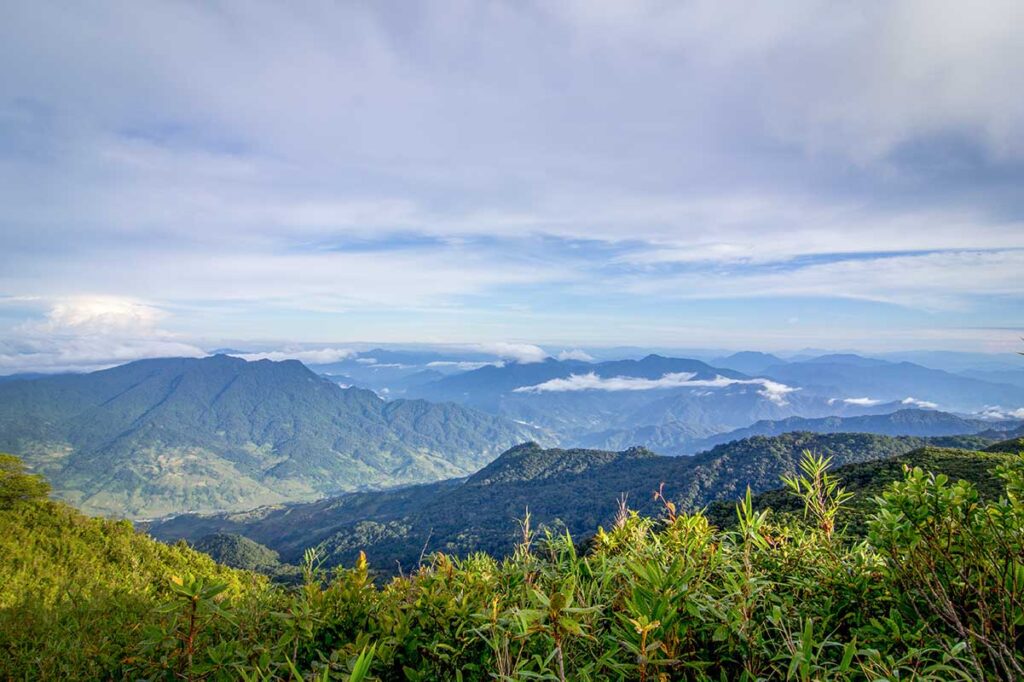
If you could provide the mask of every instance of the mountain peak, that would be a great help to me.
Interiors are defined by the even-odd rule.
[[[574,478],[589,471],[632,460],[648,458],[658,458],[659,456],[643,447],[634,447],[620,452],[583,449],[543,449],[537,443],[529,442],[511,448],[467,480],[468,485],[485,485],[528,482],[561,478]]]

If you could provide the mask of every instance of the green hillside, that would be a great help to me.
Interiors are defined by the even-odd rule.
[[[46,485],[31,485],[26,495],[26,483],[36,484],[36,479],[22,474],[22,464],[12,456],[0,454],[0,634],[0,679],[100,679],[123,669],[122,655],[140,639],[143,628],[160,620],[153,611],[154,603],[171,595],[172,579],[190,576],[226,585],[225,597],[256,594],[267,589],[266,578],[217,565],[210,557],[181,544],[169,546],[136,531],[129,522],[86,517],[64,503],[45,500]],[[5,667],[11,661],[20,661],[23,668]],[[17,486],[20,494],[9,494]]]
[[[1003,463],[985,496],[969,482],[955,482],[918,468],[893,478],[890,462],[874,462],[846,480],[865,492],[888,480],[867,516],[868,544],[843,534],[847,511],[824,470],[800,478],[807,514],[773,515],[742,504],[732,531],[718,531],[701,513],[687,514],[665,505],[654,519],[623,510],[593,536],[583,554],[569,535],[526,532],[507,558],[429,554],[394,579],[376,585],[362,556],[348,568],[323,571],[317,553],[307,553],[300,588],[277,587],[250,573],[222,568],[185,546],[165,547],[134,532],[123,522],[88,519],[62,504],[42,500],[38,483],[20,474],[15,459],[2,460],[0,486],[0,679],[311,680],[406,682],[413,680],[631,680],[831,680],[1016,680],[1024,663],[1024,608],[1018,599],[1024,586],[1024,456],[987,453]],[[906,456],[907,461],[977,472],[976,454],[928,448]],[[598,456],[598,470],[629,469],[661,458],[626,454]],[[269,556],[251,545],[220,538],[215,544],[248,555]],[[543,450],[517,453],[543,464]],[[483,478],[474,487],[485,491],[498,486]]]
[[[206,358],[146,360],[87,375],[69,375],[0,384],[0,448],[16,453],[53,483],[57,495],[90,513],[137,518],[200,510],[241,509],[272,503],[315,498],[340,491],[375,488],[461,476],[478,469],[511,445],[538,437],[530,428],[455,405],[402,400],[387,402],[365,389],[344,389],[316,375],[297,362],[248,362],[225,355]]]

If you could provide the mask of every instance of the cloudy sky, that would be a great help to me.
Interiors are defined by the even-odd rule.
[[[202,351],[231,339],[270,343],[373,341],[708,347],[1010,350],[1024,332],[1024,58],[1020,0],[871,2],[449,1],[428,2],[53,2],[34,0],[0,6],[0,372]]]

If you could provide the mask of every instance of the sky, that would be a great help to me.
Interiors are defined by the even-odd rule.
[[[195,355],[231,342],[264,349],[363,342],[754,348],[929,349],[998,352],[1020,349],[1024,326],[1024,42],[1019,39],[1024,7],[1018,0],[872,2],[575,1],[295,2],[32,2],[0,3],[0,373],[89,367],[151,356]]]

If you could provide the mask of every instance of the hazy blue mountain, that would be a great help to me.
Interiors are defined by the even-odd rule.
[[[832,456],[837,465],[885,458],[930,445],[978,448],[992,441],[972,437],[933,439],[855,434],[792,433],[773,437],[757,437],[722,445],[693,458],[663,457],[639,447],[618,452],[577,449],[544,449],[532,442],[510,449],[470,478],[373,493],[354,493],[312,503],[265,508],[245,513],[183,516],[153,524],[148,530],[161,540],[196,539],[214,533],[238,533],[279,552],[284,561],[297,561],[306,547],[318,545],[326,550],[329,563],[351,563],[361,551],[366,551],[372,564],[387,571],[413,567],[424,548],[462,554],[481,549],[500,555],[509,551],[518,537],[519,523],[528,508],[533,525],[563,526],[581,538],[614,519],[620,496],[627,496],[630,507],[645,513],[659,513],[652,494],[663,482],[665,494],[685,509],[698,509],[714,501],[735,499],[749,486],[756,492],[777,488],[780,476],[794,470],[804,448]]]
[[[235,509],[288,500],[311,499],[339,491],[396,485],[464,475],[478,469],[510,445],[538,437],[536,430],[454,404],[434,404],[419,400],[384,401],[369,390],[339,387],[296,362],[249,362],[224,355],[199,359],[177,358],[139,361],[105,371],[0,384],[0,449],[22,456],[36,471],[48,476],[60,496],[91,512],[139,517],[191,510]]]
[[[868,433],[881,435],[930,437],[939,436],[972,435],[991,431],[1010,432],[1022,422],[995,422],[987,420],[966,418],[945,412],[917,409],[903,409],[892,413],[860,416],[812,418],[792,417],[780,420],[762,420],[750,426],[706,438],[689,446],[691,451],[708,448],[723,443],[754,436],[773,436],[795,431],[821,433]]]
[[[657,381],[669,375],[686,375],[697,381],[730,380],[751,382],[751,377],[733,370],[713,367],[702,361],[649,355],[639,360],[622,360],[594,363],[554,360],[525,364],[511,363],[501,367],[490,366],[452,376],[414,388],[412,394],[433,400],[450,400],[550,430],[566,441],[574,441],[584,435],[616,428],[626,428],[664,422],[682,422],[704,435],[745,425],[765,416],[784,416],[794,413],[785,409],[780,413],[764,403],[776,404],[759,393],[760,385],[745,383],[717,386],[674,387],[655,384],[649,390],[525,390],[548,382],[592,375],[599,380],[627,378]],[[672,415],[670,406],[654,404],[674,396],[683,415]],[[656,419],[648,418],[654,411],[661,415]]]
[[[964,377],[910,364],[839,353],[809,357],[797,362],[783,362],[773,355],[745,352],[723,358],[723,362],[736,362],[752,370],[771,365],[764,371],[746,373],[693,360],[650,355],[642,359],[594,363],[550,360],[541,363],[489,366],[412,387],[410,393],[435,400],[449,400],[540,427],[557,436],[562,444],[615,450],[637,444],[667,452],[692,452],[706,445],[701,439],[745,427],[761,420],[794,418],[848,417],[899,411],[909,406],[931,407],[935,404],[968,411],[994,405],[1015,407],[1024,404],[1024,389]],[[650,380],[641,390],[604,381],[622,377]],[[677,374],[691,376],[694,383],[686,385],[658,380]],[[767,386],[762,376],[777,383]]]
[[[621,449],[636,446],[644,446],[666,455],[688,455],[728,442],[754,436],[772,436],[795,431],[822,433],[867,433],[898,436],[937,436],[977,434],[995,429],[999,431],[1010,429],[1021,422],[994,422],[989,420],[969,419],[952,414],[929,410],[904,408],[900,403],[894,403],[890,413],[846,416],[832,416],[816,418],[792,417],[759,420],[750,426],[718,433],[710,433],[694,426],[693,418],[684,422],[666,422],[656,425],[600,432],[581,438],[579,445],[586,447]]]
[[[742,351],[731,355],[715,359],[711,361],[715,366],[735,370],[750,375],[758,375],[770,367],[785,364],[784,360],[773,354],[753,351]]]
[[[806,391],[841,399],[866,399],[884,402],[913,398],[938,404],[940,409],[960,411],[978,411],[992,405],[1011,407],[1024,406],[1024,388],[985,381],[928,368],[908,362],[893,362],[850,355],[828,355],[798,362],[791,362],[766,369],[763,375],[781,382],[799,385]]]
[[[1024,369],[1017,369],[1011,370],[1007,369],[989,370],[975,369],[977,370],[967,370],[959,372],[960,375],[971,378],[989,382],[1008,384],[1018,387],[1024,387]]]
[[[311,370],[324,375],[341,375],[351,379],[351,385],[374,390],[384,395],[403,396],[409,387],[461,373],[487,363],[501,363],[500,359],[495,355],[479,352],[390,349],[377,348],[356,353],[339,361],[322,364],[308,364]]]
[[[875,357],[894,362],[906,361],[932,368],[954,373],[959,373],[972,370],[1000,371],[1005,370],[1013,371],[1021,369],[1021,357],[1014,352],[992,353],[983,353],[956,351],[895,351],[874,354]]]
[[[51,375],[39,373],[15,373],[17,374],[4,375],[0,375],[0,383],[3,383],[13,381],[29,380],[46,377]]]

